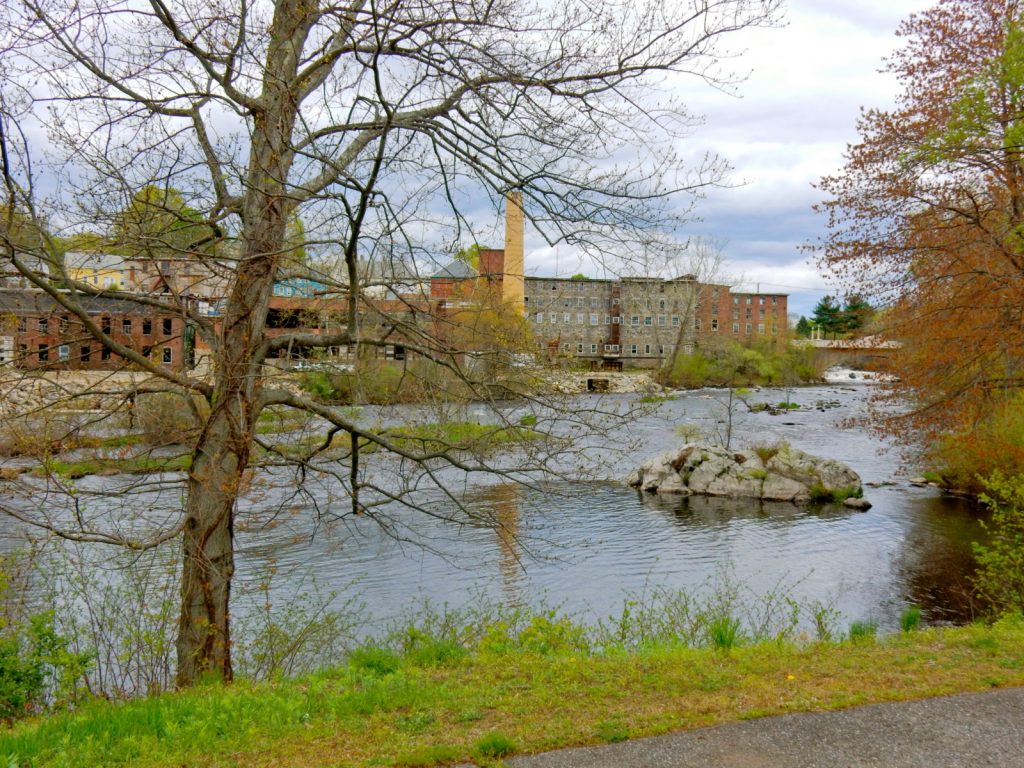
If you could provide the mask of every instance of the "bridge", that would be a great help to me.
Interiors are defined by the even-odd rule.
[[[819,338],[797,339],[790,342],[794,346],[814,349],[817,363],[822,370],[836,365],[841,365],[868,370],[887,370],[894,352],[902,347],[900,342],[887,339],[878,335],[856,338],[828,339]]]

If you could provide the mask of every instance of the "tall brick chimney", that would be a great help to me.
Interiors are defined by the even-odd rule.
[[[524,221],[521,192],[513,191],[506,194],[506,209],[504,263],[502,285],[502,300],[504,304],[513,306],[520,312],[525,312],[524,253]]]

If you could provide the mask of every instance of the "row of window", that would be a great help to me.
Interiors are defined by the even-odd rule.
[[[738,306],[741,302],[741,299],[745,299],[745,304],[749,305],[753,304],[753,296],[749,295],[744,296],[734,295],[733,298],[733,303]],[[770,298],[770,302],[773,306],[778,304],[778,296],[764,297],[766,296],[758,296],[760,306],[766,304],[766,298]]]
[[[61,344],[56,347],[57,361],[62,362],[69,362],[71,358],[71,344]],[[36,354],[41,362],[50,361],[51,345],[40,343],[37,348]],[[83,345],[79,347],[77,359],[81,362],[90,362],[92,355],[92,347],[88,345]],[[163,347],[161,351],[162,362],[168,364],[173,362],[173,349],[169,347]],[[111,359],[111,351],[103,346],[100,350],[100,359],[104,361]],[[19,352],[22,358],[28,357],[28,346],[22,343],[19,347]],[[142,350],[143,355],[149,357],[153,351],[147,347]]]
[[[621,302],[619,298],[603,299],[596,297],[590,297],[589,302],[582,295],[574,299],[571,297],[562,298],[562,306],[567,308],[572,307],[583,308],[589,305],[590,309],[595,309],[602,305],[611,307],[620,306]],[[657,300],[657,308],[661,310],[668,310],[668,301],[664,299]],[[654,308],[654,303],[650,298],[645,301],[645,308],[649,310]],[[671,304],[673,309],[678,308],[679,304],[678,300],[672,300]],[[524,301],[526,305],[531,305],[531,296],[525,296]],[[549,301],[548,304],[555,303]],[[538,302],[534,301],[535,306]]]
[[[161,328],[163,336],[171,336],[174,332],[174,319],[165,317],[161,322]],[[37,328],[40,333],[49,333],[50,323],[50,317],[40,317],[37,321]],[[153,335],[153,320],[144,317],[141,322],[142,335]],[[130,336],[133,329],[133,319],[124,317],[121,322],[121,332]],[[28,329],[28,319],[20,316],[17,321],[17,333],[26,333]],[[62,334],[68,331],[69,321],[68,317],[59,317],[58,322],[58,331]],[[110,317],[101,317],[101,328],[104,333],[111,333],[112,321]]]
[[[634,356],[641,354],[649,356],[655,353],[659,356],[664,357],[666,353],[670,354],[673,348],[671,345],[633,344],[626,345],[610,344],[600,345],[596,343],[568,343],[561,344],[562,351],[570,353],[574,351],[579,354],[597,355],[599,348],[603,348],[605,354],[617,354],[624,351]],[[537,347],[543,349],[546,345],[540,342]]]
[[[604,315],[603,325],[622,324],[636,326],[655,326],[655,317],[649,316],[631,315],[627,324],[626,318],[618,316]],[[546,315],[550,324],[559,324],[560,317],[562,324],[573,324],[573,314],[566,312],[561,314],[554,312],[549,313],[537,312],[534,317],[536,324],[544,324]],[[596,313],[576,313],[575,318],[576,324],[583,325],[588,324],[594,326],[601,325],[601,316]],[[660,327],[666,327],[669,321],[668,316],[660,315],[656,317],[656,325]],[[672,327],[680,327],[680,317],[674,315],[670,317]]]

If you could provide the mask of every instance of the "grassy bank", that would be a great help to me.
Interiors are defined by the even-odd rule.
[[[492,763],[507,754],[606,742],[787,712],[818,710],[1024,684],[1024,623],[1006,619],[996,625],[914,631],[876,640],[869,634],[839,643],[779,641],[727,648],[652,647],[645,650],[593,653],[563,643],[522,643],[510,650],[501,643],[481,643],[471,652],[452,642],[412,637],[403,655],[377,646],[354,652],[346,666],[299,679],[260,684],[240,682],[122,703],[92,702],[75,712],[20,723],[0,735],[0,754],[14,766],[227,766],[426,765],[470,759]],[[561,636],[556,623],[539,632],[540,639]]]

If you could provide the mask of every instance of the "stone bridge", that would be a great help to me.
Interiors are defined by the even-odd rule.
[[[837,365],[847,366],[851,368],[876,371],[891,371],[891,361],[894,354],[901,346],[900,342],[885,339],[877,335],[850,339],[798,339],[790,342],[795,346],[813,349],[816,363],[821,371]]]

